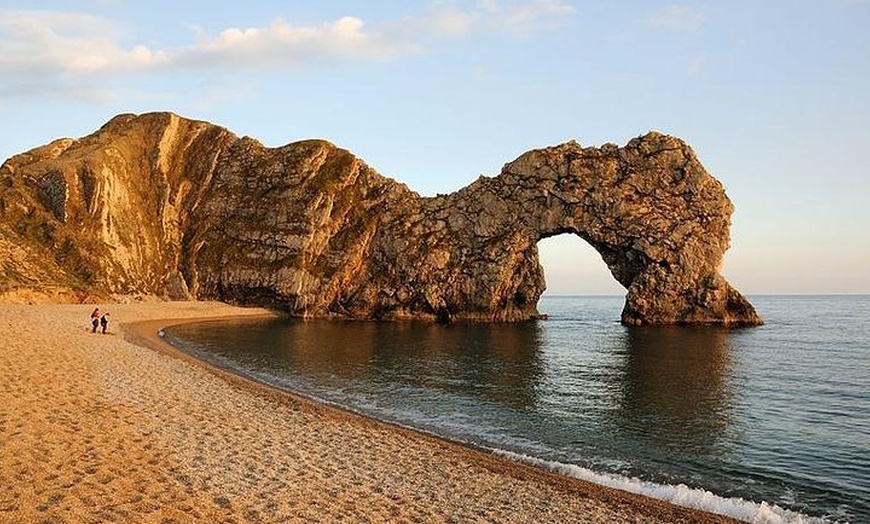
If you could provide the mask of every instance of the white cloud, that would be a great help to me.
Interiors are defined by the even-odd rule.
[[[363,21],[353,17],[346,17],[317,26],[294,26],[280,19],[265,27],[229,28],[214,37],[201,32],[196,42],[187,46],[171,49],[154,49],[141,44],[126,48],[122,46],[119,28],[112,21],[85,14],[48,11],[0,11],[0,69],[4,74],[35,74],[82,75],[147,70],[160,67],[188,66],[219,67],[224,65],[253,67],[266,66],[296,65],[302,62],[332,58],[386,59],[408,51],[412,46],[365,31]]]
[[[310,62],[343,59],[377,60],[390,58],[414,49],[411,43],[391,39],[365,30],[363,21],[352,16],[315,26],[294,26],[280,19],[265,27],[228,28],[213,37],[201,31],[191,36],[192,43],[182,47],[159,49],[141,44],[123,45],[126,35],[114,21],[82,13],[0,9],[0,96],[41,96],[48,94],[63,98],[105,100],[111,94],[103,82],[130,73],[143,73],[176,68],[200,68],[220,70],[291,67]]]
[[[261,27],[229,27],[214,35],[195,27],[188,45],[162,48],[129,41],[133,36],[112,20],[83,13],[41,10],[0,10],[0,97],[52,94],[59,97],[106,99],[111,94],[111,85],[129,74],[171,70],[208,69],[220,72],[253,69],[271,70],[340,61],[372,61],[387,60],[418,51],[425,36],[456,38],[476,31],[499,32],[524,36],[553,26],[575,12],[573,7],[559,0],[536,0],[508,3],[497,0],[478,0],[472,4],[455,2],[439,3],[423,17],[382,24],[379,28],[369,29],[361,18],[349,16],[315,25],[295,25],[280,19]]]
[[[123,49],[118,42],[120,35],[118,29],[113,22],[86,14],[51,11],[22,11],[0,10],[0,71],[4,75],[75,75],[106,71],[125,70],[149,65],[165,60],[164,56],[143,46],[137,46],[131,49]]]
[[[339,59],[385,60],[410,52],[416,48],[413,44],[365,30],[363,21],[354,17],[345,17],[316,26],[295,26],[283,20],[278,20],[265,27],[237,28],[229,28],[214,36],[205,35],[200,29],[199,39],[195,44],[173,51],[170,59],[173,64],[198,67],[216,67],[229,66],[234,68],[289,67],[318,60]]]
[[[124,48],[120,43],[123,36],[118,26],[111,21],[86,14],[54,11],[0,10],[0,97],[45,96],[88,102],[103,102],[114,98],[112,89],[93,80],[94,75],[129,72],[152,66],[166,60],[165,54],[142,46]]]
[[[672,5],[647,18],[646,22],[650,25],[657,28],[672,30],[687,31],[695,31],[701,28],[706,21],[706,17],[704,13],[698,9],[690,6],[676,5]]]
[[[460,2],[449,2],[436,4],[430,13],[418,21],[418,25],[434,35],[445,37],[463,36],[477,31],[502,32],[518,36],[527,36],[533,33],[553,28],[564,23],[567,17],[576,14],[576,9],[570,4],[557,0],[537,0],[529,2],[518,2],[506,3],[495,0],[479,0],[470,6],[464,8]]]

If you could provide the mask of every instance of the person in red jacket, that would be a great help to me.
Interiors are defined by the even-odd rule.
[[[92,313],[91,316],[92,329],[92,333],[96,333],[98,327],[100,322],[100,312],[99,307],[96,307]]]

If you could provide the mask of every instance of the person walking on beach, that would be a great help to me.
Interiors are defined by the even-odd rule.
[[[108,317],[109,313],[105,313],[101,315],[99,321],[102,328],[102,334],[106,334],[106,332],[108,321]]]
[[[100,320],[100,314],[99,307],[96,307],[92,313],[91,316],[92,329],[92,333],[96,333]]]

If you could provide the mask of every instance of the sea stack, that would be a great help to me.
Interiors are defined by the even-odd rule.
[[[583,147],[575,142],[529,151],[504,166],[498,177],[483,177],[455,193],[424,198],[397,181],[384,177],[347,151],[323,140],[306,140],[273,149],[209,123],[186,119],[170,113],[116,116],[96,132],[81,139],[61,139],[8,159],[0,169],[0,292],[16,289],[65,289],[71,294],[142,294],[174,299],[212,299],[279,309],[294,316],[499,322],[538,318],[537,303],[546,285],[538,258],[537,241],[558,234],[575,234],[592,244],[627,293],[621,321],[628,325],[690,324],[753,325],[762,323],[751,304],[718,273],[728,246],[732,206],[720,182],[707,173],[690,147],[677,138],[652,132],[621,146]]]

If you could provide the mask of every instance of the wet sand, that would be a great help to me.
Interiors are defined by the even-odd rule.
[[[175,350],[155,336],[159,327],[202,318],[269,314],[262,310],[237,308],[217,303],[174,302],[103,305],[111,317],[108,335],[91,334],[88,318],[93,305],[0,305],[0,522],[178,522],[593,522],[597,523],[696,522],[732,522],[736,521],[577,480],[321,405],[212,368]]]

